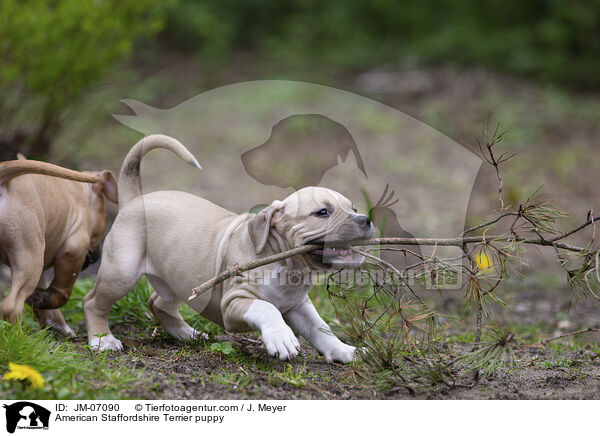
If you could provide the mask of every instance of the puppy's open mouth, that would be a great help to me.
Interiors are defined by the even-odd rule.
[[[365,257],[353,251],[349,247],[353,241],[332,241],[314,240],[306,243],[312,245],[323,245],[323,247],[309,252],[308,255],[312,260],[325,267],[344,268],[357,268],[361,266]]]

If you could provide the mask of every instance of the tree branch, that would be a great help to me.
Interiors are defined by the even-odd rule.
[[[235,265],[226,269],[226,270],[192,290],[192,294],[188,299],[188,301],[193,299],[215,286],[234,276],[242,276],[244,272],[251,270],[298,255],[303,254],[323,247],[322,246],[316,245],[306,245],[273,255],[242,265]]]
[[[505,235],[497,235],[495,236],[461,236],[454,238],[376,238],[354,241],[352,246],[393,245],[452,246],[462,248],[469,244],[499,242],[505,239]],[[321,248],[321,245],[306,245],[273,255],[242,265],[234,265],[206,282],[193,289],[188,301],[193,299],[215,286],[234,276],[240,276],[247,271]],[[533,239],[517,236],[512,240],[527,244],[541,246],[549,246],[579,253],[584,252],[584,248],[573,246],[558,241],[577,232],[600,219],[589,216],[586,222],[572,230],[561,234],[551,239],[546,239],[542,237],[538,239]],[[497,221],[493,220],[490,224]]]

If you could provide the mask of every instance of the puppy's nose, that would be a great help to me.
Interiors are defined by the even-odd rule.
[[[369,227],[371,226],[371,222],[370,218],[366,215],[356,215],[354,218],[355,222],[359,225],[363,227]]]

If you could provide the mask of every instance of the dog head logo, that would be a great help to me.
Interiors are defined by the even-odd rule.
[[[191,192],[238,213],[260,210],[260,206],[281,200],[303,187],[319,185],[339,192],[352,201],[360,213],[369,215],[385,237],[438,238],[460,235],[463,231],[470,194],[482,161],[467,149],[429,126],[393,108],[365,97],[330,87],[301,82],[264,80],[227,85],[201,94],[167,110],[157,109],[133,100],[122,100],[136,115],[114,115],[119,122],[146,135],[160,133],[176,138],[186,145],[204,168],[199,173],[172,160],[173,171],[165,170],[164,154],[149,154],[144,161],[146,170],[141,173],[144,192],[171,188]],[[460,256],[460,248],[454,247],[410,246],[414,254],[448,259]],[[389,253],[390,257],[401,258],[398,254]],[[122,144],[125,153],[130,144]]]
[[[22,429],[48,429],[50,416],[51,412],[43,407],[34,403],[22,401],[8,405],[4,405],[6,417],[6,428],[9,433],[14,433],[17,428]]]
[[[274,126],[269,137],[265,143],[245,152],[241,156],[242,163],[247,174],[258,182],[282,188],[292,187],[297,190],[310,186],[318,186],[327,171],[337,166],[339,158],[346,159],[349,153],[353,153],[359,171],[367,178],[367,173],[359,150],[348,130],[340,124],[322,115],[307,114],[305,115],[293,115],[281,121]]]

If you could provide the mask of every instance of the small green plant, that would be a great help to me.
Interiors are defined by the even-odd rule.
[[[222,355],[228,356],[234,354],[236,350],[234,348],[229,342],[215,342],[217,343],[213,343],[209,346],[209,350],[215,353]]]
[[[490,374],[501,367],[511,368],[515,365],[514,338],[514,333],[499,324],[493,323],[487,327],[486,333],[480,348],[474,350],[470,353],[461,357],[458,362],[466,365],[468,369],[477,371],[484,370],[486,374]]]

